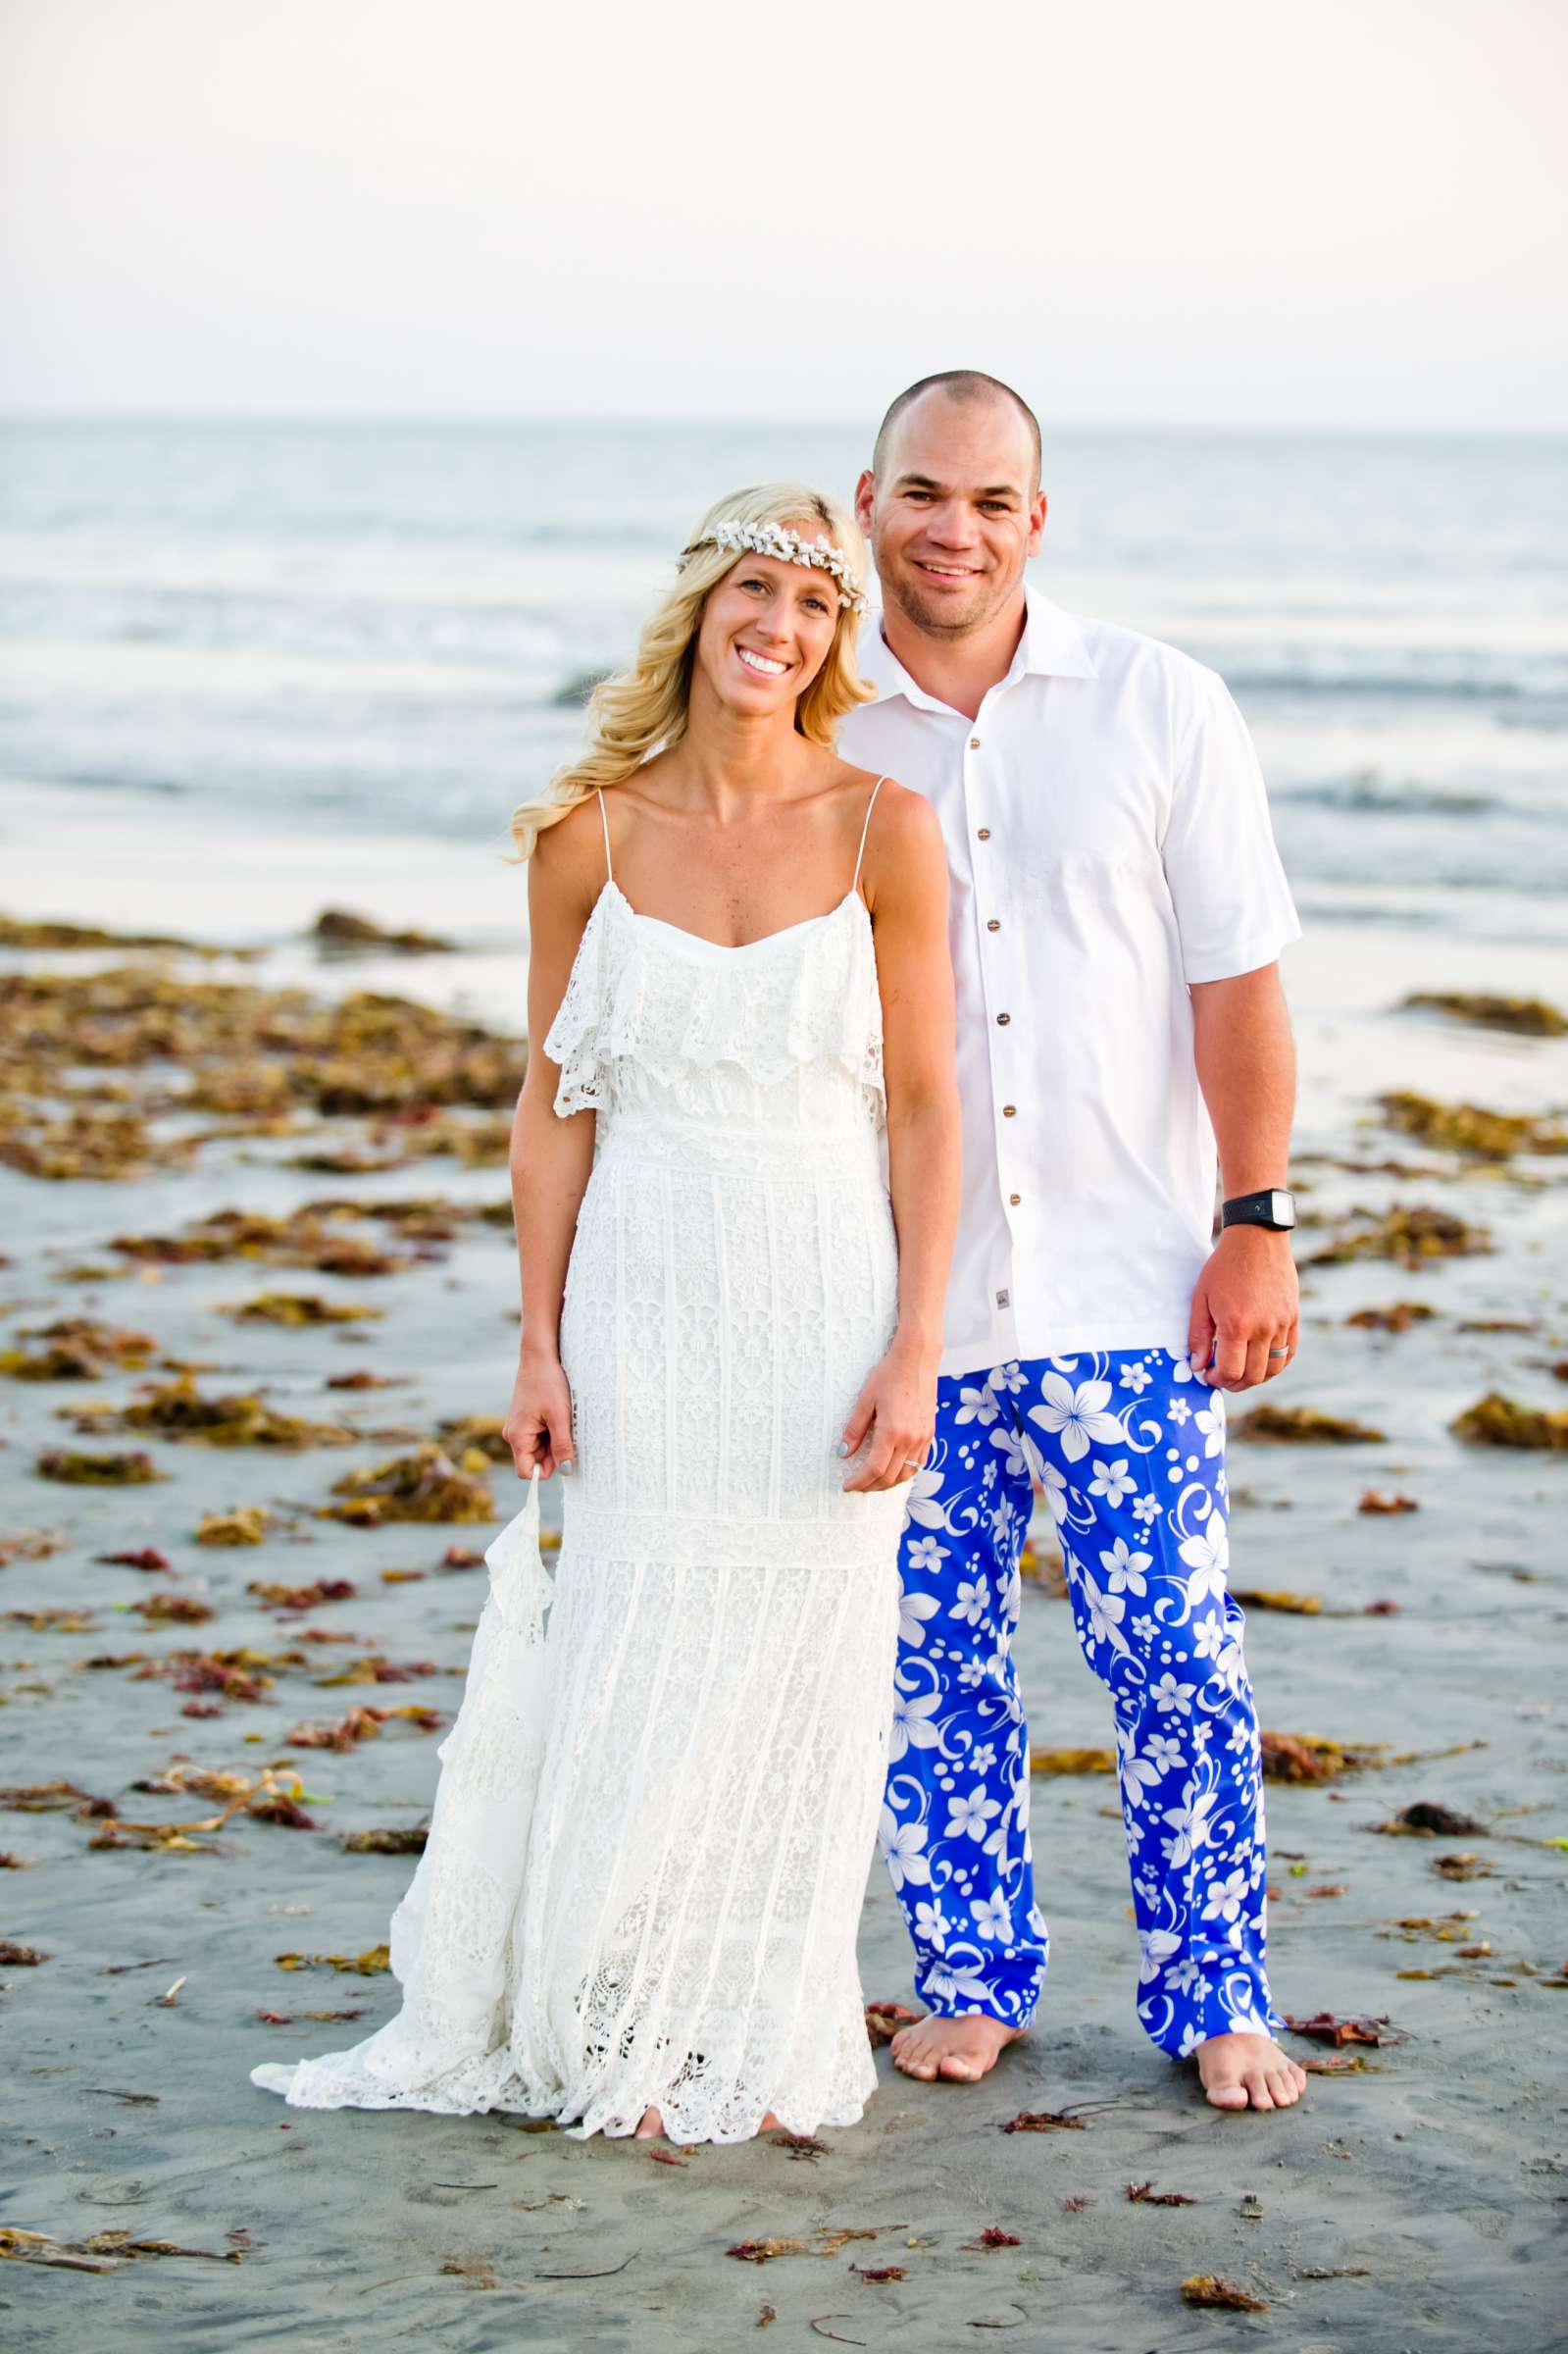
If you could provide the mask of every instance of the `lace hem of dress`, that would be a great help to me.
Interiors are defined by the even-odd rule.
[[[841,911],[850,922],[829,921],[812,932],[813,951],[726,967],[724,987],[717,987],[711,969],[657,945],[607,888],[590,913],[565,994],[542,1047],[562,1070],[553,1108],[564,1117],[583,1108],[604,1109],[609,1065],[625,1059],[645,1079],[676,1090],[690,1073],[731,1064],[764,1087],[776,1084],[802,1063],[830,1057],[885,1103],[881,1003],[868,917],[859,897],[846,897]],[[761,1049],[759,1036],[779,1042]]]

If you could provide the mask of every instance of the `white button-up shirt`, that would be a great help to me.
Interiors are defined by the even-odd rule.
[[[988,691],[974,721],[921,690],[890,651],[875,619],[861,633],[860,667],[879,694],[840,723],[842,755],[923,793],[939,813],[948,851],[964,1166],[960,1222],[947,1298],[941,1373],[961,1375],[1012,1360],[1122,1348],[1187,1348],[1190,1293],[1212,1243],[1216,1147],[1196,1077],[1189,987],[1270,964],[1300,929],[1276,848],[1259,766],[1243,721],[1220,677],[1180,652],[1131,630],[1070,616],[1029,588],[1025,631],[1007,676]]]

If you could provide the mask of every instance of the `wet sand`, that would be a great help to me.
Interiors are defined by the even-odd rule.
[[[1289,970],[1302,1045],[1303,1259],[1356,1207],[1429,1202],[1492,1231],[1496,1251],[1413,1270],[1368,1258],[1307,1274],[1301,1360],[1266,1396],[1372,1424],[1381,1442],[1233,1445],[1233,1584],[1318,1599],[1316,1613],[1250,1608],[1246,1646],[1265,1726],[1338,1741],[1368,1762],[1320,1786],[1271,1784],[1271,1963],[1287,2013],[1388,2018],[1387,2042],[1292,2049],[1356,2071],[1317,2075],[1293,2114],[1224,2118],[1139,2035],[1132,2009],[1137,1960],[1113,1779],[1040,1774],[1033,1784],[1037,1873],[1054,1939],[1049,1993],[1034,2033],[980,2086],[918,2086],[887,2066],[866,2121],[805,2152],[772,2142],[685,2155],[530,2130],[525,2121],[291,2112],[246,2082],[250,2065],[351,2041],[390,2012],[394,1981],[275,1957],[365,1954],[382,1941],[410,1858],[344,1850],[343,1834],[418,1826],[434,1788],[436,1733],[398,1716],[342,1751],[288,1740],[363,1706],[452,1712],[484,1571],[440,1565],[449,1546],[481,1549],[495,1524],[357,1527],[313,1516],[336,1480],[458,1417],[503,1411],[515,1354],[513,1249],[504,1228],[455,1218],[449,1239],[353,1227],[411,1262],[378,1279],[257,1263],[157,1264],[113,1252],[112,1237],[175,1233],[224,1205],[278,1214],[323,1196],[496,1203],[505,1169],[430,1159],[366,1178],[288,1167],[302,1138],[220,1137],[185,1167],[126,1181],[47,1183],[0,1166],[0,1351],[66,1313],[150,1334],[154,1361],[73,1382],[0,1379],[0,1541],[42,1529],[53,1550],[1,1566],[0,1779],[11,1790],[67,1782],[60,1804],[0,1806],[0,1935],[41,1958],[0,1963],[8,2125],[0,2224],[15,2233],[0,2279],[0,2336],[36,2348],[438,2345],[649,2353],[752,2340],[949,2350],[1005,2329],[1016,2347],[1211,2349],[1239,2337],[1316,2354],[1555,2346],[1564,2204],[1564,1707],[1561,1692],[1568,1455],[1461,1446],[1448,1424],[1490,1390],[1552,1412],[1568,1407],[1567,1158],[1468,1164],[1369,1119],[1377,1093],[1400,1086],[1533,1113],[1568,1104],[1568,1041],[1511,1038],[1389,1009],[1411,987],[1568,988],[1544,961],[1316,936]],[[169,1359],[195,1364],[202,1395],[258,1391],[276,1410],[356,1427],[353,1445],[288,1452],[73,1431],[60,1409],[131,1402]],[[490,933],[454,957],[322,966],[285,939],[244,977],[260,987],[394,990],[515,1028],[522,961]],[[1111,1727],[1049,1581],[1044,1517],[1018,1643],[1036,1745],[1101,1747]],[[860,1956],[869,1999],[912,2000],[903,1924],[879,1863],[871,1875]],[[166,1478],[137,1488],[61,1486],[33,1468],[54,1448],[145,1448]],[[225,1824],[173,1843],[128,1825],[211,1822],[224,1799],[133,1789],[182,1768],[272,1781]],[[379,1308],[380,1319],[299,1329],[232,1321],[220,1306],[269,1290]],[[260,1694],[180,1691],[171,1659],[249,1648]],[[278,1515],[264,1544],[219,1551],[192,1541],[200,1514],[255,1503]],[[460,908],[332,892],[367,913],[464,935]],[[1195,2311],[1179,2284],[1206,2273],[1236,2280],[1267,2313]],[[60,914],[126,921],[110,877],[89,868]],[[1376,1828],[1425,1800],[1479,1827],[1397,1837]],[[340,1580],[355,1592],[290,1613],[246,1589]],[[1394,1334],[1347,1325],[1352,1311],[1404,1299],[1437,1311]],[[4,970],[89,972],[123,958],[25,954]],[[145,1622],[154,1593],[211,1608],[210,1620]],[[1075,2112],[1077,2127],[1002,2132],[1019,2112]],[[804,2246],[757,2265],[727,2250],[782,2237]],[[1360,1513],[1366,1491],[1415,1498],[1415,1512]],[[106,1564],[101,1555],[152,1547],[167,1570]],[[1328,1167],[1313,1154],[1425,1170],[1423,1177]],[[253,1811],[292,1792],[312,1830]],[[360,1367],[397,1386],[333,1391],[328,1378]],[[515,1509],[511,1473],[489,1465],[497,1516]],[[381,1661],[408,1680],[328,1682]],[[1141,2183],[1192,2205],[1128,2199]]]

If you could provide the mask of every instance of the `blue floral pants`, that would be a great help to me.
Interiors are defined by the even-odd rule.
[[[1057,1527],[1079,1645],[1111,1695],[1132,1889],[1141,1954],[1137,2012],[1152,2040],[1175,2057],[1227,2029],[1279,2030],[1265,1972],[1265,1832],[1258,1725],[1240,1648],[1244,1614],[1226,1591],[1225,1397],[1196,1380],[1186,1357],[1158,1349],[1018,1362],[939,1382],[935,1447],[913,1482],[899,1560],[903,1594],[894,1713],[880,1842],[916,1949],[918,1992],[936,2014],[987,2013],[1013,2025],[1029,2022],[1044,1985],[1049,1937],[1034,1894],[1029,1819],[1029,1741],[1010,1650],[1020,1606],[1020,1558],[1038,1482]]]

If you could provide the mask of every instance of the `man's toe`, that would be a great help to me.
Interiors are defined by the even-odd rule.
[[[1207,2087],[1207,2098],[1210,2104],[1222,2109],[1231,2110],[1243,2109],[1247,2104],[1247,2094],[1242,2084],[1228,2079]]]

